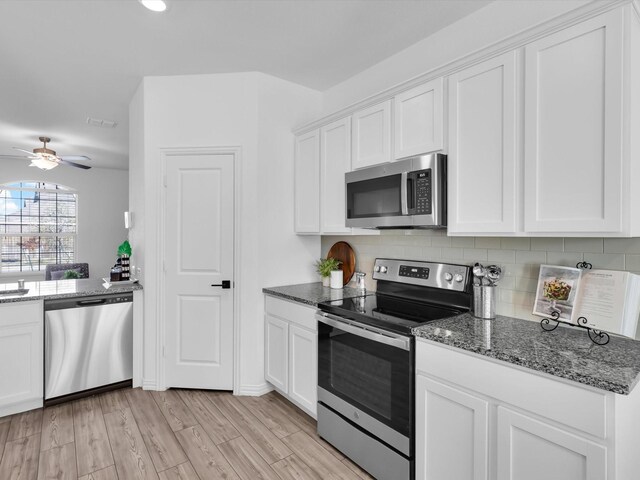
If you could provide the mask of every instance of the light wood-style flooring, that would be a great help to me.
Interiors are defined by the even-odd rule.
[[[124,389],[55,406],[0,418],[0,480],[67,480],[201,479],[285,480],[294,479],[368,479],[372,478],[317,436],[315,421],[275,392],[259,397],[235,397],[227,392],[188,390],[171,390],[163,392],[152,392],[139,389]]]

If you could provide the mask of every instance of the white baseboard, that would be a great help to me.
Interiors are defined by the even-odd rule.
[[[167,389],[164,388],[159,388],[159,387],[156,381],[147,381],[143,380],[141,386],[143,390],[162,391]]]
[[[264,382],[264,383],[256,385],[242,385],[233,391],[234,395],[243,396],[261,396],[275,389],[268,382]]]
[[[43,407],[43,398],[38,398],[8,405],[0,408],[0,417],[6,416],[31,410]]]

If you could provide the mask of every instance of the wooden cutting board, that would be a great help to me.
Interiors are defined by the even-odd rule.
[[[343,285],[346,285],[350,281],[354,274],[355,270],[355,254],[351,246],[347,242],[341,241],[334,244],[330,249],[327,255],[327,258],[334,258],[342,262],[341,267],[343,274]]]

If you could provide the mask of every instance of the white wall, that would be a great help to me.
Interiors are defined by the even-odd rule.
[[[240,391],[250,393],[265,388],[262,359],[263,341],[263,303],[262,286],[281,281],[302,282],[313,280],[311,264],[320,251],[320,238],[296,237],[293,231],[293,137],[290,130],[296,122],[313,118],[320,110],[320,93],[258,73],[228,74],[164,77],[146,77],[131,105],[132,134],[144,137],[143,145],[132,141],[131,162],[131,189],[144,177],[144,200],[132,196],[131,209],[137,219],[140,201],[145,205],[143,226],[136,224],[132,232],[133,248],[143,254],[134,260],[143,268],[145,292],[145,335],[149,340],[145,345],[144,377],[146,386],[153,389],[156,375],[153,359],[155,355],[157,288],[159,277],[159,267],[153,259],[157,258],[156,229],[158,224],[157,195],[160,149],[164,147],[206,147],[240,146],[242,150],[242,191],[240,219],[241,243],[236,245],[241,256],[240,286],[241,303],[240,362]],[[145,230],[141,236],[136,230],[140,228]]]
[[[124,227],[123,213],[128,207],[128,172],[124,170],[97,168],[86,170],[63,166],[47,171],[28,166],[29,161],[8,159],[3,161],[0,170],[0,184],[24,180],[48,182],[63,185],[76,190],[78,197],[78,223],[76,261],[89,263],[91,278],[107,276],[117,257],[117,248],[127,237],[127,231]],[[27,277],[34,278],[23,274],[8,274],[0,276],[0,281],[12,282],[17,278]],[[44,279],[44,271],[34,275],[38,279]]]
[[[525,30],[591,2],[587,0],[498,0],[494,2],[362,72],[327,90],[323,95],[323,113],[329,114],[425,73],[434,70]]]

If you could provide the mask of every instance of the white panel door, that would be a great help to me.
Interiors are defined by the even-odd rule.
[[[394,111],[395,159],[435,151],[442,150],[443,146],[443,79],[439,78],[397,95],[394,99]]]
[[[622,155],[623,33],[622,29],[623,11],[618,9],[543,38],[526,46],[525,85],[525,230],[530,232],[621,232],[622,192]]]
[[[0,304],[0,416],[21,412],[42,406],[43,398],[43,374],[44,370],[43,361],[43,306],[41,301]]]
[[[607,480],[606,458],[606,448],[583,438],[569,433],[561,429],[533,419],[500,406],[497,411],[497,442],[498,480]]]
[[[289,397],[312,414],[316,415],[317,405],[317,333],[304,329],[290,323],[289,328],[289,369],[290,373],[289,384]]]
[[[345,188],[345,173],[351,171],[351,118],[349,117],[330,124],[321,128],[321,204],[322,234],[345,233],[350,233],[352,229],[345,226],[346,209],[345,202],[346,197]]]
[[[320,234],[320,150],[319,129],[296,137],[295,144],[295,174],[294,215],[295,223],[294,228],[296,233]]]
[[[289,323],[274,316],[267,314],[265,316],[265,379],[284,393],[288,393],[288,361]]]
[[[448,217],[448,233],[508,233],[517,231],[518,194],[518,177],[516,139],[517,128],[516,113],[517,98],[516,85],[516,52],[510,52],[459,72],[449,77],[449,96]]]
[[[487,401],[434,381],[418,374],[416,384],[416,479],[421,480],[425,479],[488,480],[488,453],[489,449],[488,428],[488,414],[489,406]]]
[[[391,161],[391,100],[355,112],[352,117],[352,169],[357,169]]]
[[[165,273],[165,343],[166,383],[168,387],[177,387],[231,390],[233,385],[233,288],[225,289],[218,286],[224,281],[230,281],[233,287],[234,229],[234,156],[230,154],[202,154],[165,155],[166,162]]]

